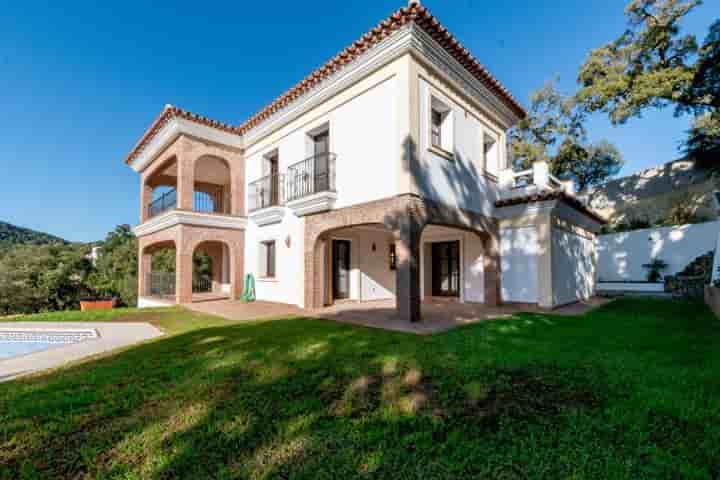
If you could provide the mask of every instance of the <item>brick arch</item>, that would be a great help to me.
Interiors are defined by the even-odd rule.
[[[499,264],[497,243],[498,231],[497,221],[476,212],[446,206],[439,203],[413,195],[402,195],[366,203],[306,217],[305,232],[305,308],[321,308],[325,302],[322,284],[322,262],[327,246],[327,234],[339,229],[372,224],[382,224],[395,236],[397,248],[398,268],[396,272],[396,307],[400,316],[415,321],[420,320],[420,295],[419,260],[420,238],[425,227],[429,225],[444,226],[474,232],[481,237],[486,250],[485,261],[486,274],[485,297],[487,305],[496,305],[499,301]]]

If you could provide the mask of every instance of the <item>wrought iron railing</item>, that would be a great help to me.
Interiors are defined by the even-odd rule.
[[[230,214],[230,196],[228,192],[222,191],[215,192],[195,191],[193,197],[193,211],[205,213]]]
[[[176,277],[174,272],[152,272],[147,274],[146,279],[146,295],[160,297],[175,296]]]
[[[175,209],[177,204],[177,194],[175,189],[166,192],[159,197],[148,204],[147,213],[148,218],[156,216],[169,210]]]
[[[204,213],[231,214],[230,197],[229,192],[223,191],[214,192],[194,191],[193,196],[193,211]],[[147,218],[151,218],[166,212],[177,208],[177,191],[174,189],[166,192],[159,197],[148,204],[147,209]]]
[[[211,277],[207,276],[196,276],[193,278],[193,282],[192,289],[193,293],[208,293],[212,292],[212,281]]]
[[[273,173],[257,180],[249,184],[249,211],[253,211],[272,206],[277,206],[283,204],[283,175],[277,173]]]
[[[307,159],[290,166],[287,171],[285,193],[286,201],[290,201],[321,192],[335,190],[335,163],[336,155],[333,153],[324,153],[322,154],[317,154]]]

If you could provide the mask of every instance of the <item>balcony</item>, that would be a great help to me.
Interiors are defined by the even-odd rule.
[[[280,222],[284,216],[285,210],[283,206],[283,188],[284,176],[278,173],[274,173],[257,180],[249,184],[249,217],[257,224],[261,226]]]
[[[320,153],[288,167],[285,186],[286,204],[296,215],[301,216],[330,210],[338,197],[335,191],[335,175],[336,155],[332,153]]]
[[[223,193],[211,193],[199,191],[193,192],[193,212],[211,214],[230,215],[230,198],[229,194]],[[151,219],[169,211],[177,209],[177,190],[171,189],[161,195],[147,205],[146,209],[147,219]]]

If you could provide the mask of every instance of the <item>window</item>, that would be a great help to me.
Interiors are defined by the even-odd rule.
[[[275,268],[276,264],[276,244],[274,240],[272,241],[267,241],[261,242],[260,255],[260,277],[267,278],[275,278],[276,272]]]
[[[497,148],[498,143],[495,137],[487,133],[483,133],[483,165],[485,171],[496,174],[499,170]]]
[[[453,124],[452,111],[448,105],[434,97],[431,97],[430,104],[430,148],[444,156],[451,156],[454,149],[453,138]]]
[[[389,246],[389,268],[392,272],[393,271],[397,269],[397,263],[396,246],[393,242]]]
[[[432,110],[431,139],[432,145],[439,148],[442,148],[442,134],[441,130],[442,124],[442,113],[434,109]]]

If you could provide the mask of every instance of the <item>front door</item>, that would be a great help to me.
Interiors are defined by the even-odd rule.
[[[347,299],[350,295],[350,251],[351,243],[346,240],[333,240],[332,245],[332,277],[333,299]]]
[[[437,242],[432,244],[432,295],[442,297],[459,297],[459,291],[460,276],[459,267],[459,241],[452,241],[448,242]]]

